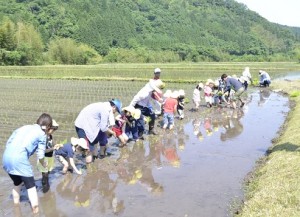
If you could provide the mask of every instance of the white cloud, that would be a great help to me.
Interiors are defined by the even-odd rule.
[[[300,27],[300,12],[299,14],[300,6],[300,0],[236,0],[237,2],[244,3],[251,10],[256,12],[271,22],[278,23],[283,25],[294,26]]]

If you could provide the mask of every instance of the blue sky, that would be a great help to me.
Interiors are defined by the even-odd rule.
[[[300,27],[300,0],[236,0],[237,2],[244,3],[251,10],[256,12],[271,22],[280,24],[284,25]]]

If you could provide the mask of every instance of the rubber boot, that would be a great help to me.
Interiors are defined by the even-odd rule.
[[[149,123],[149,130],[148,134],[151,135],[158,135],[158,134],[154,129],[154,127],[155,121],[151,120]]]
[[[49,173],[42,173],[42,187],[43,193],[44,193],[48,192],[50,188],[49,179]]]
[[[105,157],[106,153],[106,145],[104,146],[100,146],[100,151],[99,158],[102,159]]]

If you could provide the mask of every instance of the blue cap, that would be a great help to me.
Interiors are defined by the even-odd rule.
[[[119,99],[114,99],[110,101],[116,106],[118,113],[121,113],[122,103]]]

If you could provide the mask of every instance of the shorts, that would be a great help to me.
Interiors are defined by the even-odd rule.
[[[243,93],[245,92],[245,88],[243,87],[242,87],[236,91],[233,97],[233,100],[240,99]]]
[[[101,131],[101,129],[99,132],[95,140],[92,142],[88,140],[84,130],[75,126],[76,131],[79,138],[82,138],[86,139],[89,143],[89,149],[92,153],[95,149],[95,146],[98,142],[100,145],[101,146],[105,146],[108,142],[108,138],[106,133]]]
[[[114,131],[115,132],[117,137],[121,135],[123,134],[121,133],[123,133],[121,128],[116,127],[112,127],[112,131]]]
[[[35,183],[33,175],[32,177],[27,177],[16,175],[9,174],[10,178],[12,179],[15,186],[19,186],[23,181],[24,183],[24,184],[26,188],[27,189],[31,189],[29,188],[35,187]]]

